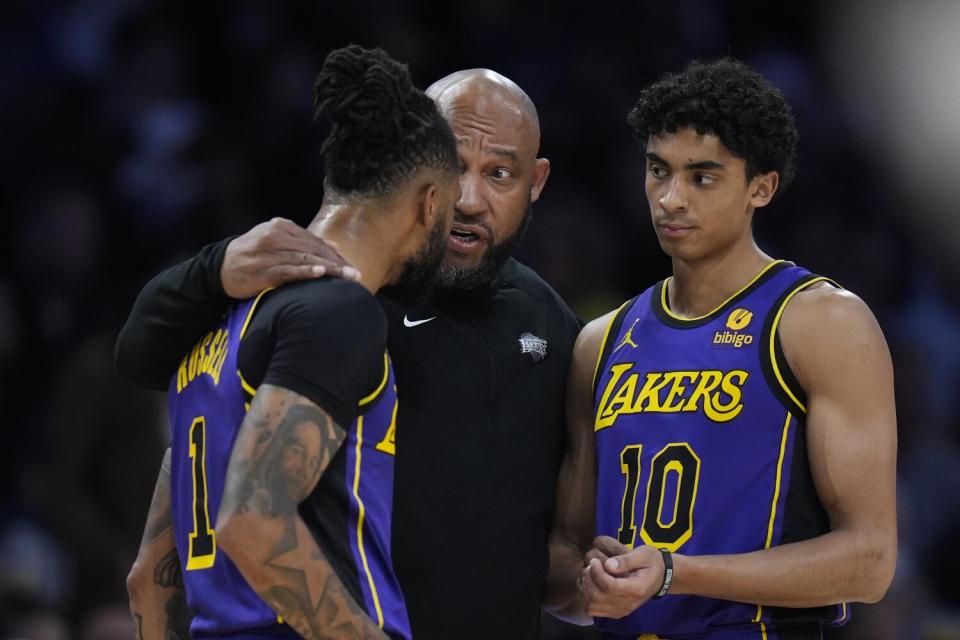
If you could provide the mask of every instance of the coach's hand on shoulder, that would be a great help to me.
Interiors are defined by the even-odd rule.
[[[586,555],[586,564],[580,577],[578,586],[588,614],[596,617],[619,618],[627,616],[645,603],[660,590],[664,577],[665,567],[662,555],[655,547],[643,546],[631,550],[611,537],[601,536],[595,539],[593,547]]]
[[[228,243],[221,269],[221,280],[225,294],[235,299],[249,298],[268,288],[299,280],[318,278],[327,275],[357,281],[360,276],[358,271],[346,263],[333,246],[288,219],[274,218],[255,227]]]

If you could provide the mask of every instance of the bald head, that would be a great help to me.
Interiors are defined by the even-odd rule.
[[[540,131],[538,115],[532,100],[515,82],[496,72],[488,69],[468,69],[454,72],[436,81],[426,90],[426,94],[436,102],[441,113],[449,121],[455,113],[473,114],[485,120],[496,120],[517,136],[516,144],[529,154],[530,159],[535,158],[540,146]]]
[[[487,68],[457,71],[437,81],[425,92],[437,105],[439,112],[449,124],[456,140],[460,167],[460,197],[456,204],[454,222],[441,270],[440,289],[461,291],[487,288],[499,278],[504,264],[517,246],[530,219],[530,206],[539,199],[549,174],[549,159],[538,157],[540,134],[538,115],[531,99],[515,82]]]

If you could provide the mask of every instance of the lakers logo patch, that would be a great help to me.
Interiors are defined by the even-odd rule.
[[[726,327],[731,330],[738,331],[745,329],[750,323],[753,317],[753,313],[747,309],[741,308],[736,308],[729,315],[726,322]]]
[[[519,341],[522,353],[530,354],[534,362],[540,362],[547,356],[547,341],[528,332],[520,336]]]

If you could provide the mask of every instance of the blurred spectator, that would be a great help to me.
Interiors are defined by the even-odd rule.
[[[77,621],[95,607],[122,603],[126,598],[125,579],[135,558],[166,439],[163,397],[137,388],[119,377],[112,367],[112,336],[101,332],[85,338],[67,357],[47,392],[50,402],[46,422],[38,432],[46,454],[30,472],[26,495],[43,516],[74,563],[74,588],[68,590],[67,609]]]

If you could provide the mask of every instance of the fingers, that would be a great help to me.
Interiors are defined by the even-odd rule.
[[[225,292],[232,298],[243,299],[268,288],[275,287],[291,282],[327,276],[359,281],[361,276],[358,270],[347,263],[330,244],[288,219],[278,217],[260,224],[228,244],[221,269],[221,281]]]
[[[289,221],[281,219],[275,219],[276,223],[273,227],[273,231],[268,236],[273,244],[273,248],[286,250],[307,252],[332,261],[343,261],[337,250],[336,243],[326,241],[309,231]]]
[[[601,551],[609,557],[621,555],[630,552],[629,548],[612,537],[606,536],[597,536],[593,542],[593,547]]]
[[[658,586],[660,578],[654,575],[654,571],[639,571],[620,577],[610,574],[597,558],[592,558],[584,568],[578,581],[578,587],[588,615],[612,618],[621,618],[629,614],[647,602]]]
[[[642,569],[648,569],[652,570],[658,567],[661,572],[663,562],[662,557],[659,551],[653,547],[647,546],[643,546],[626,553],[611,557],[604,562],[604,566],[608,571],[614,575],[624,575]]]
[[[332,277],[338,277],[356,282],[359,282],[361,278],[361,273],[355,268],[348,265],[339,265],[331,263],[325,267],[326,273]],[[324,266],[321,265],[314,268],[320,269],[324,269]]]
[[[286,251],[274,256],[278,265],[293,267],[307,266],[314,267],[314,277],[321,277],[325,275],[356,281],[360,281],[361,273],[355,268],[339,260],[331,260],[311,252],[297,251]]]
[[[319,278],[325,276],[325,267],[318,265],[302,265],[298,266],[286,265],[279,265],[270,269],[263,274],[263,278],[266,286],[263,288],[270,288],[297,281]]]
[[[594,539],[593,547],[591,551],[595,551],[606,569],[614,575],[623,575],[629,572],[624,563],[620,558],[625,557],[629,557],[632,553],[631,549],[614,538],[607,536],[599,536]]]
[[[597,607],[599,602],[603,602],[604,588],[608,588],[608,584],[604,581],[602,586],[594,579],[594,575],[604,573],[597,560],[592,560],[583,568],[579,577],[578,586],[582,596],[587,605],[588,611],[592,615],[596,615],[590,607]]]
[[[257,241],[256,250],[261,252],[276,251],[307,252],[323,256],[326,251],[320,238],[306,229],[285,218],[274,218],[269,221],[256,226],[247,234]]]
[[[320,238],[310,232],[295,226],[292,230],[275,230],[264,236],[262,248],[265,251],[277,251],[307,253],[325,257],[331,252]]]
[[[275,218],[267,223],[270,227],[264,239],[264,249],[283,252],[290,264],[311,264],[324,266],[326,275],[357,281],[361,278],[359,271],[347,263],[338,252],[338,245],[334,242],[329,242],[288,220],[281,218]]]
[[[610,557],[602,551],[594,547],[587,551],[585,555],[585,567],[591,559],[596,559],[603,563]]]
[[[594,616],[613,618],[619,618],[630,613],[633,609],[630,605],[629,601],[624,598],[623,589],[618,583],[623,583],[622,579],[614,578],[606,573],[598,560],[594,559],[583,570],[580,582],[581,597],[584,599],[586,611],[589,615]]]
[[[595,586],[597,590],[603,593],[607,593],[615,589],[618,579],[607,572],[599,560],[594,559],[589,562],[586,568],[589,583]]]

